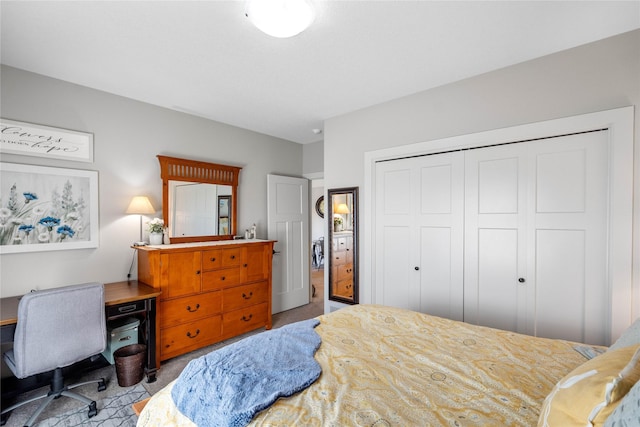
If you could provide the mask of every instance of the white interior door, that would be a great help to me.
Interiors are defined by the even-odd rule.
[[[268,188],[267,192],[268,202],[268,238],[276,241],[274,246],[273,267],[273,291],[272,312],[277,313],[310,303],[309,254],[309,180],[302,178],[296,178],[269,174],[267,178]]]

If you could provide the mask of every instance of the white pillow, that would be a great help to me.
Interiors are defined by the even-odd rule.
[[[640,318],[639,318],[630,326],[628,327],[616,341],[615,343],[611,345],[607,351],[609,351],[633,345],[640,344]]]

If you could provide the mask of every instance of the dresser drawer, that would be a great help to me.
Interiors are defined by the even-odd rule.
[[[238,310],[223,313],[223,333],[225,337],[234,336],[266,325],[267,321],[267,315],[268,305],[266,302],[261,304],[256,305]]]
[[[232,268],[210,271],[204,271],[202,279],[202,290],[204,291],[215,290],[238,285],[240,284],[240,267],[236,268]]]
[[[214,343],[219,340],[222,333],[221,324],[222,326],[221,315],[216,315],[210,317],[164,329],[162,331],[160,341],[161,346],[160,350],[161,354],[161,360],[165,360]]]
[[[335,270],[337,278],[337,280],[341,280],[348,279],[352,278],[353,268],[353,264],[351,263],[346,263],[346,264],[338,266]]]
[[[349,298],[353,297],[353,283],[351,278],[348,278],[337,282],[336,288],[334,291],[335,295],[344,297]]]
[[[139,313],[144,313],[146,310],[146,300],[142,300],[140,301],[134,301],[106,307],[107,317],[109,319],[115,318],[121,316]]]
[[[338,252],[333,252],[332,255],[332,265],[337,266],[342,265],[348,262],[348,253],[345,251],[340,251]]]
[[[260,303],[267,302],[268,296],[268,282],[259,282],[253,284],[235,287],[223,290],[223,308],[225,312],[237,309],[242,307],[246,307]]]
[[[222,308],[222,294],[219,292],[211,292],[172,300],[166,300],[160,303],[158,320],[161,328],[177,325],[182,323],[189,322],[216,314],[220,313]]]
[[[241,248],[233,248],[231,249],[218,249],[203,251],[202,256],[202,265],[204,270],[208,270],[222,268],[240,266],[241,258]]]

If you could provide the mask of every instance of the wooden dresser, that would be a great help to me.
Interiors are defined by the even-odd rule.
[[[332,255],[331,264],[332,272],[331,277],[333,294],[345,298],[353,298],[353,232],[335,232],[332,237]]]
[[[226,241],[174,244],[160,247],[138,247],[138,280],[162,291],[158,306],[158,367],[159,362],[261,327],[271,330],[272,262],[273,241],[257,240],[230,240]]]

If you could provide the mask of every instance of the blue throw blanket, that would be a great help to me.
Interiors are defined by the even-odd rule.
[[[314,358],[315,352],[321,344],[321,339],[314,329],[320,322],[316,319],[310,319],[252,336],[224,347],[192,361],[186,366],[172,388],[172,397],[178,409],[199,427],[218,426],[244,426],[250,422],[254,415],[271,405],[280,397],[289,396],[311,385],[321,375],[321,368]]]

